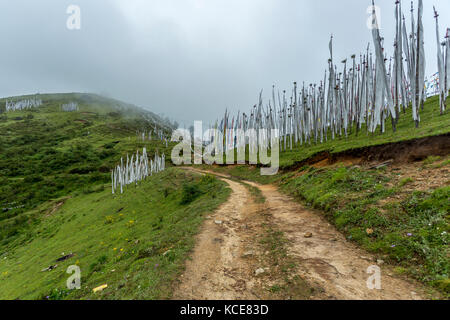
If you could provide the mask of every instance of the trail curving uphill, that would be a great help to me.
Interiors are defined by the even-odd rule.
[[[251,196],[242,184],[226,179],[222,179],[231,187],[232,193],[227,202],[207,218],[196,240],[196,244],[190,260],[186,262],[186,269],[181,279],[181,283],[177,286],[173,298],[180,300],[252,300],[261,298],[253,292],[254,282],[252,280],[252,271],[248,263],[241,256],[245,249],[244,244],[245,235],[243,229],[246,219],[255,211],[251,204]]]
[[[228,201],[217,210],[205,224],[197,240],[197,244],[180,283],[174,294],[174,299],[222,299],[229,300],[268,298],[263,293],[268,291],[263,282],[253,275],[259,261],[250,261],[241,257],[243,251],[250,245],[255,234],[264,230],[256,228],[249,230],[241,226],[249,224],[263,212],[288,240],[288,255],[296,261],[298,275],[314,288],[320,288],[319,293],[308,298],[315,299],[364,300],[421,300],[427,297],[426,290],[419,284],[395,276],[389,266],[381,264],[381,290],[367,288],[367,279],[371,276],[367,272],[368,267],[378,264],[374,257],[350,242],[318,213],[305,208],[279,192],[275,186],[244,182],[259,189],[266,200],[262,208],[255,206],[247,189],[241,184],[232,180],[226,175],[188,168],[199,173],[209,173],[217,176],[230,185],[232,193]]]

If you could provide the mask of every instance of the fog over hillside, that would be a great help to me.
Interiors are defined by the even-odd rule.
[[[273,83],[282,89],[289,89],[293,81],[318,82],[323,76],[323,72],[327,67],[329,35],[333,32],[336,59],[342,59],[364,51],[371,38],[366,23],[369,16],[366,11],[371,1],[351,0],[342,1],[272,0],[219,0],[215,1],[197,0],[174,1],[158,0],[149,1],[103,0],[94,1],[84,0],[69,1],[45,0],[38,1],[17,0],[0,2],[0,33],[2,41],[0,56],[0,97],[39,92],[94,92],[146,107],[158,114],[163,113],[188,127],[195,120],[213,121],[226,107],[234,111],[246,110],[257,102],[258,93],[263,88],[268,96]],[[441,34],[448,26],[444,23],[450,21],[450,2],[446,0],[435,0],[424,2],[424,21],[427,63],[427,76],[436,72],[435,33],[432,5],[440,12]],[[393,54],[394,0],[379,0],[375,2],[381,9],[382,35],[386,37],[385,43],[389,55]],[[77,4],[81,10],[81,30],[68,30],[66,26],[68,5]],[[402,1],[404,13],[408,24],[410,1]]]

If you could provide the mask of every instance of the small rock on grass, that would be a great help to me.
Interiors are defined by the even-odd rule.
[[[215,224],[220,225],[223,223],[223,222],[219,220],[215,220]]]
[[[308,232],[304,234],[304,237],[307,238],[312,238],[313,234],[310,232]]]

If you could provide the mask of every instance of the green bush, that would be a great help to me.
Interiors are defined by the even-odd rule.
[[[90,271],[93,272],[100,271],[105,263],[108,261],[108,257],[105,255],[101,255],[95,262],[90,265]]]
[[[185,205],[192,203],[194,201],[203,193],[198,183],[186,183],[183,185],[182,192],[182,196],[180,202],[180,204]]]

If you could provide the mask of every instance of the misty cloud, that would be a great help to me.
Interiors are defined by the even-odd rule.
[[[260,90],[264,89],[267,97],[273,83],[281,89],[290,89],[292,81],[311,83],[320,81],[327,66],[329,36],[333,32],[336,61],[363,51],[371,39],[366,23],[368,17],[366,10],[371,1],[351,0],[341,1],[281,0],[70,0],[17,0],[0,2],[0,35],[2,40],[0,55],[0,97],[38,92],[70,92],[77,91],[98,93],[140,105],[158,113],[162,113],[189,127],[194,120],[212,121],[223,113],[226,107],[232,110],[248,110],[256,101]],[[432,1],[424,1],[424,20],[428,76],[436,71],[436,50]],[[394,33],[394,3],[390,0],[377,0],[382,16],[382,30],[387,50],[391,55]],[[71,3],[81,7],[81,30],[70,31],[66,27],[66,9]],[[450,2],[446,0],[434,0],[440,15],[442,37],[448,26],[443,23],[450,20]],[[408,22],[410,1],[403,1],[403,10]]]

